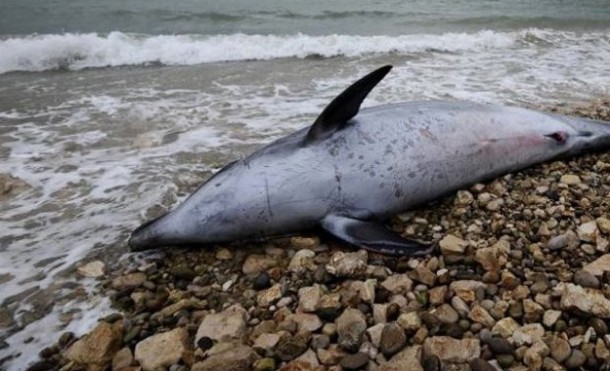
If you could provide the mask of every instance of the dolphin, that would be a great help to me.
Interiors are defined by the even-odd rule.
[[[323,111],[311,126],[275,141],[247,157],[230,163],[210,178],[174,210],[137,228],[128,242],[133,251],[172,245],[203,245],[288,235],[317,226],[339,239],[349,244],[383,254],[415,256],[428,254],[434,246],[405,238],[385,226],[382,222],[391,216],[475,183],[487,180],[546,161],[610,147],[610,123],[538,112],[521,108],[463,102],[412,102],[383,105],[360,109],[361,104],[370,91],[385,77],[392,67],[384,66],[363,77],[337,96]]]

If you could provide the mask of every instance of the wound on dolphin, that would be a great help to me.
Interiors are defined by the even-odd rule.
[[[392,66],[384,66],[361,78],[336,97],[322,112],[312,125],[273,142],[243,159],[232,162],[202,185],[180,205],[165,215],[142,225],[133,232],[128,244],[134,251],[174,245],[204,246],[217,243],[283,236],[318,227],[348,244],[383,254],[399,256],[416,256],[430,253],[434,246],[406,239],[383,224],[391,216],[473,184],[550,160],[610,148],[610,123],[534,111],[521,108],[463,102],[410,102],[389,104],[360,109],[361,104],[370,92],[391,70]]]

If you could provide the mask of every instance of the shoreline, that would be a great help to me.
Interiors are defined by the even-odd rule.
[[[360,251],[311,235],[209,250],[168,249],[137,265],[106,267],[99,279],[99,292],[111,299],[117,313],[104,318],[89,334],[78,339],[68,333],[61,334],[57,343],[41,350],[40,360],[29,368],[75,370],[85,364],[96,370],[112,365],[114,369],[132,370],[165,367],[171,370],[194,369],[337,369],[439,369],[441,364],[470,364],[459,369],[488,370],[490,366],[558,369],[562,366],[597,368],[610,358],[610,337],[608,333],[610,267],[606,272],[610,231],[610,206],[604,201],[610,189],[610,152],[543,164],[481,184],[394,218],[391,225],[406,235],[442,243],[426,258],[389,258]],[[557,107],[549,111],[610,120],[610,101],[599,100],[586,107]]]

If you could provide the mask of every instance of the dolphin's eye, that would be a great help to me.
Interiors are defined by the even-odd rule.
[[[568,137],[568,135],[567,133],[562,131],[558,131],[550,134],[544,135],[554,140],[559,144],[561,144],[565,143]]]

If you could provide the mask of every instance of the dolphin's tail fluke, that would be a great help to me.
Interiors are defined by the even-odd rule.
[[[132,233],[128,243],[130,250],[135,252],[147,250],[159,247],[163,245],[163,242],[160,237],[159,228],[159,222],[169,214],[164,214],[156,218],[146,222],[135,229]]]

